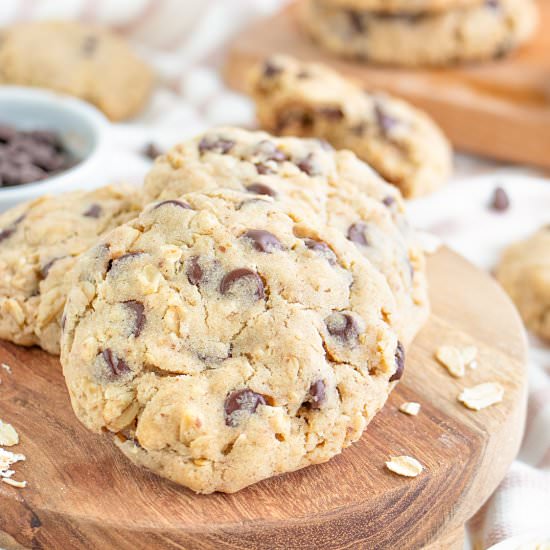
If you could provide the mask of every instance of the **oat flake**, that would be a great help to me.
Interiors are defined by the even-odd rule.
[[[10,423],[3,422],[0,418],[0,446],[11,446],[15,445],[19,443],[19,437],[17,432]]]
[[[24,488],[28,485],[26,481],[18,481],[11,478],[7,478],[3,477],[2,479],[1,477],[2,482],[3,482],[14,487],[20,488]]]
[[[404,402],[399,408],[400,412],[402,412],[411,416],[417,416],[420,411],[421,406],[419,403],[415,402]]]
[[[416,477],[423,471],[423,467],[421,463],[413,457],[407,456],[398,456],[394,457],[390,457],[390,460],[386,462],[386,467],[391,471],[399,475],[407,477]]]
[[[498,383],[491,382],[480,384],[471,388],[465,388],[458,397],[458,400],[468,408],[477,411],[498,403],[502,401],[504,394],[504,388]]]
[[[436,352],[436,358],[442,365],[446,367],[449,373],[456,378],[464,376],[465,372],[465,364],[461,350],[453,346],[444,345],[439,347]]]

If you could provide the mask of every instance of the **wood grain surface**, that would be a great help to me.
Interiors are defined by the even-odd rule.
[[[274,53],[286,53],[304,60],[325,62],[361,83],[367,88],[384,90],[407,99],[431,114],[441,126],[458,149],[507,161],[530,163],[550,168],[550,32],[550,0],[538,0],[541,16],[539,31],[533,41],[505,59],[447,69],[412,70],[377,67],[343,60],[319,48],[301,30],[297,21],[295,4],[276,16],[256,23],[236,38],[230,48],[225,71],[226,79],[231,86],[242,90],[245,82],[244,76],[250,65]]]
[[[57,359],[37,349],[30,350],[0,341],[0,361],[11,366],[11,375],[0,369],[0,417],[16,426],[22,442],[12,450],[26,454],[28,461],[16,465],[17,478],[29,481],[27,489],[16,489],[0,482],[0,547],[44,549],[114,548],[119,549],[181,548],[192,549],[223,548],[244,549],[355,548],[378,549],[454,548],[460,541],[462,524],[480,507],[501,480],[518,449],[522,433],[526,401],[525,339],[522,325],[511,303],[493,280],[445,248],[429,259],[429,275],[434,313],[408,353],[405,376],[359,442],[328,463],[258,483],[238,493],[200,496],[132,465],[115,448],[108,435],[91,435],[73,416]],[[479,352],[479,369],[471,370],[464,379],[453,379],[433,358],[434,351],[441,343],[477,345]],[[499,381],[506,389],[503,403],[478,412],[467,410],[455,399],[462,388],[486,381]],[[414,455],[425,467],[425,471],[415,479],[402,478],[383,468],[389,455]],[[423,407],[418,417],[408,417],[396,409],[404,401],[419,401]]]

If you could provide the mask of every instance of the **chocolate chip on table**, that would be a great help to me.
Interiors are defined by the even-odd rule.
[[[367,225],[363,222],[358,222],[353,224],[348,228],[347,237],[350,241],[363,246],[368,246],[368,241],[366,235]]]
[[[134,321],[134,326],[132,332],[133,336],[137,338],[140,334],[142,330],[145,323],[146,319],[144,312],[144,305],[142,302],[135,300],[129,300],[122,303],[133,312],[135,316]]]
[[[262,195],[268,195],[266,196],[276,197],[277,193],[270,187],[264,184],[260,183],[253,183],[247,186],[246,185],[246,190],[251,193]]]
[[[159,156],[163,154],[161,150],[152,142],[151,142],[147,144],[143,150],[142,154],[146,157],[152,160],[154,160]]]
[[[271,253],[276,250],[281,250],[283,247],[281,243],[276,236],[269,232],[264,230],[250,229],[241,236],[252,241],[253,246],[258,252]]]
[[[83,216],[92,218],[96,218],[96,219],[100,217],[102,213],[102,206],[96,203],[94,203],[90,205],[90,206],[83,214]]]
[[[304,242],[307,248],[314,251],[319,253],[326,257],[326,258],[331,265],[336,265],[336,256],[332,249],[324,242],[309,238],[303,238]]]
[[[194,256],[189,259],[187,266],[186,273],[189,283],[196,286],[202,281],[204,274],[203,270],[199,264],[199,260],[198,256]]]
[[[403,346],[401,342],[398,342],[395,354],[396,370],[389,380],[391,382],[400,380],[403,374],[405,365],[405,351]]]
[[[237,427],[241,419],[242,413],[245,413],[249,415],[254,414],[260,405],[266,405],[266,399],[262,395],[246,388],[231,392],[226,398],[224,404],[224,408],[225,424],[230,427]]]
[[[18,130],[7,125],[0,125],[0,186],[13,186],[42,180],[52,175],[68,169],[74,165],[74,160],[64,148],[60,138],[55,133],[45,130],[38,130],[28,131]]]
[[[503,212],[508,210],[510,206],[510,200],[508,195],[504,189],[500,186],[495,188],[490,206],[494,210],[498,212]]]
[[[130,372],[130,369],[128,365],[125,360],[116,356],[110,348],[107,348],[100,353],[104,361],[110,370],[110,374],[112,378],[120,377]]]
[[[241,282],[244,280],[250,280],[255,286],[254,294],[257,299],[263,299],[265,296],[265,291],[263,282],[258,273],[247,268],[238,268],[226,274],[222,279],[220,285],[220,290],[221,294],[225,295],[231,292],[232,287],[237,283]]]
[[[155,210],[163,206],[168,205],[172,205],[183,209],[187,209],[192,210],[192,207],[187,203],[183,201],[172,199],[168,200],[166,200],[161,202],[154,206],[153,210]]]
[[[309,391],[309,396],[308,403],[311,409],[320,409],[325,401],[326,399],[326,388],[325,384],[322,380],[318,380],[311,385]]]
[[[325,324],[329,333],[333,336],[345,341],[351,341],[356,339],[359,333],[359,329],[355,320],[349,313],[334,312],[325,319]]]
[[[198,148],[200,153],[203,154],[207,152],[210,152],[222,154],[226,154],[231,151],[235,144],[235,141],[229,139],[225,139],[220,137],[212,137],[206,136],[201,139]]]

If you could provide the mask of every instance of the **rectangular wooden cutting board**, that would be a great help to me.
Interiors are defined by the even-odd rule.
[[[376,67],[339,59],[315,45],[300,28],[297,19],[297,4],[291,4],[287,9],[272,17],[256,23],[237,37],[231,45],[225,71],[226,79],[231,86],[242,90],[245,82],[244,74],[251,64],[273,53],[286,53],[305,60],[326,62],[369,88],[382,89],[406,99],[429,112],[443,128],[457,149],[511,162],[528,163],[550,168],[550,31],[550,0],[539,0],[541,19],[538,33],[532,42],[506,59],[448,69],[416,70]]]

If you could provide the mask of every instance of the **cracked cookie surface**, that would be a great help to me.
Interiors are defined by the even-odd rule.
[[[328,460],[358,438],[385,401],[394,381],[400,379],[404,364],[403,349],[390,323],[396,304],[384,278],[339,231],[293,219],[273,201],[253,200],[247,192],[219,189],[203,193],[197,192],[150,204],[137,219],[116,229],[78,261],[75,284],[68,297],[62,343],[62,363],[74,410],[82,422],[93,431],[111,430],[121,451],[133,461],[198,492],[234,491],[265,478]]]
[[[92,246],[100,235],[137,215],[140,205],[138,191],[131,187],[111,186],[88,192],[81,191],[40,198],[18,206],[0,215],[0,332],[1,338],[26,346],[37,345],[54,354],[58,354],[62,313],[70,283],[71,270],[78,256]]]
[[[301,11],[301,24],[314,40],[328,49],[340,55],[368,62],[407,66],[430,65],[444,65],[498,58],[527,41],[534,33],[538,20],[537,8],[534,0],[487,0],[480,4],[438,12],[404,13],[389,14],[361,9],[350,9],[334,3],[330,0],[304,0]]]
[[[449,143],[437,125],[424,113],[405,102],[382,93],[366,91],[328,67],[320,64],[302,62],[286,56],[275,56],[256,66],[251,72],[250,83],[251,92],[256,104],[258,118],[263,129],[277,134],[324,138],[338,149],[350,149],[371,166],[385,179],[397,186],[405,197],[413,197],[429,193],[443,185],[450,174],[452,166],[452,152]]]
[[[208,132],[194,139],[177,145],[164,156],[159,157],[146,177],[144,191],[145,201],[174,198],[186,192],[222,188],[229,188],[249,192],[251,203],[260,200],[278,203],[296,219],[307,221],[315,217],[322,224],[341,232],[386,276],[397,302],[398,310],[394,323],[404,344],[409,343],[427,318],[429,307],[428,303],[424,256],[416,242],[414,231],[408,226],[400,193],[381,179],[373,170],[349,151],[335,151],[325,143],[315,139],[275,138],[264,132],[253,132],[232,128],[220,128]]]
[[[45,22],[21,23],[0,31],[0,83],[43,87],[78,97],[93,104],[104,112],[112,120],[125,119],[138,113],[147,102],[153,86],[153,75],[151,69],[133,53],[125,41],[107,30],[74,22]]]
[[[540,337],[550,342],[550,225],[542,228],[533,235],[523,241],[511,245],[504,253],[496,272],[497,278],[516,305],[527,327]]]

